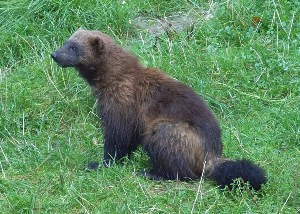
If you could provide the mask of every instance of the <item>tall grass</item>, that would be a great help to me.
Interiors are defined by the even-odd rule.
[[[2,213],[202,213],[297,213],[300,209],[299,178],[300,136],[300,82],[299,61],[300,31],[299,2],[295,0],[282,2],[273,0],[263,1],[238,0],[234,1],[159,1],[153,0],[111,1],[14,0],[0,2],[0,191],[0,207]],[[232,158],[247,158],[259,164],[266,169],[269,181],[259,193],[237,188],[232,192],[219,190],[213,182],[208,180],[191,182],[156,182],[137,176],[133,172],[149,167],[148,158],[142,151],[137,151],[132,159],[128,160],[122,165],[117,165],[94,172],[87,172],[83,170],[88,161],[101,161],[103,153],[103,142],[100,122],[96,112],[96,104],[88,85],[71,69],[63,70],[53,63],[49,54],[58,47],[79,27],[100,30],[109,34],[119,43],[135,53],[145,65],[160,68],[172,76],[194,88],[208,103],[219,119],[223,130],[224,156]],[[136,31],[131,23],[138,15],[156,19],[179,11],[198,11],[193,34],[187,37],[186,32],[178,32],[172,39],[165,34],[160,35],[159,39]],[[201,10],[209,10],[213,18],[203,21]],[[262,22],[253,22],[254,17],[258,17]]]

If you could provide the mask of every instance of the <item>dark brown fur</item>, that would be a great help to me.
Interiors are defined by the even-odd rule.
[[[223,187],[230,184],[233,179],[240,177],[251,184],[255,189],[259,189],[261,184],[266,182],[264,171],[257,166],[249,163],[242,167],[247,171],[257,170],[253,180],[258,180],[256,187],[254,181],[239,173],[240,169],[228,180],[225,173],[232,175],[219,169],[224,168],[222,164],[226,163],[239,165],[240,161],[228,161],[221,158],[222,151],[221,132],[218,122],[203,100],[189,87],[168,76],[164,73],[158,70],[143,67],[136,58],[114,42],[109,36],[97,31],[77,30],[62,48],[52,53],[53,59],[63,67],[75,67],[79,73],[90,85],[98,101],[105,136],[104,153],[104,164],[109,165],[111,161],[118,160],[132,153],[140,144],[150,157],[154,169],[146,175],[156,179],[195,179],[200,177],[205,167],[208,176],[215,179]],[[221,170],[225,177],[217,172]]]

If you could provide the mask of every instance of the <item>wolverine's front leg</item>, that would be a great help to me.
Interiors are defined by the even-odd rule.
[[[131,134],[127,133],[127,136],[123,136],[123,139],[120,133],[114,136],[107,134],[105,134],[104,152],[103,165],[105,166],[109,166],[113,163],[129,155],[131,151],[129,149],[130,141],[129,137],[130,135]]]
[[[130,144],[130,137],[131,135],[129,133],[122,138],[121,133],[123,132],[120,130],[119,134],[113,135],[112,136],[111,132],[105,133],[104,141],[104,155],[103,159],[102,166],[108,167],[110,166],[117,161],[122,159],[122,158],[127,156],[131,153]],[[87,169],[98,169],[100,163],[96,162],[91,162],[89,163],[88,164]]]
[[[137,141],[138,131],[136,117],[136,113],[132,103],[122,102],[118,101],[117,96],[117,90],[110,100],[102,103],[103,100],[99,100],[99,107],[101,115],[102,123],[104,134],[104,154],[103,163],[105,166],[109,166],[113,163],[118,161],[125,157],[130,155],[131,153],[136,147],[135,145]],[[125,98],[129,99],[128,97]]]
[[[123,117],[122,119],[106,121],[103,122],[105,135],[104,138],[104,152],[103,165],[108,166],[115,162],[120,160],[125,157],[130,155],[137,147],[138,143],[138,130],[132,120],[131,121],[132,117]]]

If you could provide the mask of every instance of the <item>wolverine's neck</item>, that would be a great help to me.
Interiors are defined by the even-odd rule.
[[[96,74],[98,73],[96,68],[95,67],[91,67],[83,65],[79,65],[77,66],[76,67],[76,68],[78,71],[81,77],[84,78],[92,87],[95,83],[95,79],[96,80],[98,75]]]

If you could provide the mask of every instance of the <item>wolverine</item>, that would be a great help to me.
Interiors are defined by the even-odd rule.
[[[230,160],[222,157],[221,129],[217,120],[202,98],[190,87],[178,81],[157,69],[147,68],[140,64],[136,57],[114,42],[111,37],[101,32],[79,29],[68,39],[62,47],[50,54],[54,61],[61,67],[74,67],[90,86],[97,100],[104,133],[104,152],[103,165],[108,166],[112,163],[132,154],[140,145],[149,156],[152,164],[152,169],[142,174],[154,180],[188,180],[199,179],[204,171],[206,177],[214,179],[221,188],[227,186],[231,188],[234,180],[240,178],[244,183],[248,182],[251,188],[258,190],[267,182],[264,169],[247,160]]]

